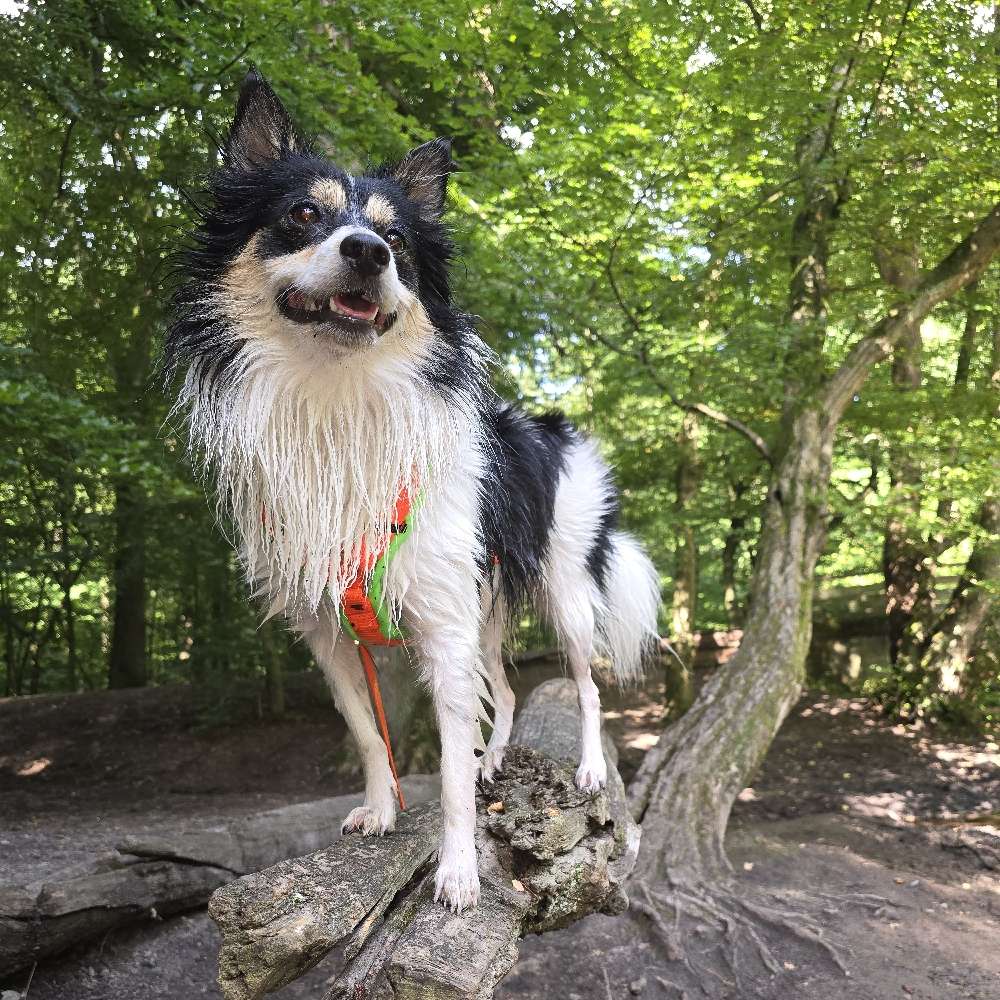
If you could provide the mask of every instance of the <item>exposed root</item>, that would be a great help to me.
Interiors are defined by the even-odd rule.
[[[657,937],[664,943],[666,960],[680,963],[693,981],[682,986],[665,979],[663,984],[685,996],[685,990],[696,988],[705,996],[713,995],[710,988],[714,979],[726,990],[737,989],[752,971],[741,962],[748,955],[773,977],[790,967],[779,959],[767,937],[783,936],[819,950],[845,977],[851,974],[841,951],[828,939],[813,914],[836,914],[843,905],[861,907],[878,917],[895,904],[886,898],[866,893],[831,894],[822,892],[809,893],[797,906],[779,905],[772,895],[751,887],[732,885],[725,881],[695,885],[687,881],[652,886],[640,880],[632,883],[630,911],[648,920]],[[710,927],[717,939],[703,950],[692,947],[692,936],[703,936]],[[731,973],[731,980],[718,971],[719,967]]]
[[[729,963],[734,979],[729,980],[710,967],[696,961],[691,949],[684,947],[681,940],[680,920],[682,913],[691,915],[688,909],[654,892],[644,883],[638,883],[645,899],[641,902],[634,899],[629,905],[650,918],[666,947],[668,960],[681,962],[704,994],[710,995],[700,984],[709,978],[715,979],[728,990],[736,985],[736,963]],[[672,928],[660,916],[659,907],[672,906],[674,911],[674,922]],[[691,897],[687,906],[701,905],[701,901]],[[727,934],[731,932],[732,924],[723,922]],[[705,915],[710,919],[715,918],[716,912],[710,912]],[[728,960],[728,954],[724,952],[722,956]],[[725,915],[719,914],[725,922]]]
[[[613,994],[611,990],[610,982],[607,969],[606,967],[602,969],[605,990],[606,1000],[614,1000]]]
[[[805,943],[818,946],[846,977],[850,975],[848,968],[834,945],[824,939],[822,929],[811,921],[802,913],[795,914],[759,904],[752,903],[744,899],[737,899],[737,904],[747,912],[773,927],[784,931]],[[780,967],[768,968],[773,972],[780,971]]]
[[[882,911],[889,907],[895,907],[899,905],[884,897],[868,893],[842,893],[834,894],[814,891],[809,894],[814,898],[821,899],[838,906],[846,904],[866,908],[875,913]]]
[[[683,961],[683,950],[678,947],[676,931],[668,926],[655,906],[644,900],[640,900],[634,897],[630,898],[629,908],[631,912],[641,913],[652,923],[666,949],[666,956],[669,961]],[[643,884],[641,889],[648,900],[648,891]]]

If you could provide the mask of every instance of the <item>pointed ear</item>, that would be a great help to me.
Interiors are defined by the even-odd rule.
[[[242,84],[233,123],[224,150],[225,161],[230,165],[248,168],[264,165],[289,153],[299,151],[302,144],[295,132],[284,106],[264,78],[255,68],[251,68]]]
[[[429,221],[438,221],[443,213],[448,175],[457,168],[451,159],[451,140],[446,138],[438,138],[424,144],[411,151],[392,171],[391,175],[400,185],[408,197],[418,205],[422,217]]]

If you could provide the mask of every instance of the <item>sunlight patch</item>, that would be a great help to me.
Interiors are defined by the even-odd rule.
[[[46,769],[52,762],[49,758],[42,757],[32,761],[21,767],[16,773],[19,777],[29,777],[40,773]]]

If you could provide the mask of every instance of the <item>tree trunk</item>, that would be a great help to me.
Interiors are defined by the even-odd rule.
[[[741,646],[726,668],[716,673],[690,709],[647,755],[630,792],[634,815],[643,822],[644,838],[636,873],[647,882],[662,881],[691,890],[728,872],[723,842],[731,805],[761,761],[786,714],[799,695],[811,636],[813,573],[825,532],[826,495],[831,471],[832,431],[819,409],[819,384],[826,327],[828,241],[839,200],[836,183],[820,168],[830,149],[842,90],[851,74],[851,61],[835,68],[821,111],[822,121],[802,136],[795,150],[802,181],[802,197],[790,231],[788,345],[784,360],[784,400],[781,428],[751,587],[750,607]]]
[[[671,885],[697,886],[728,871],[722,840],[735,795],[746,785],[799,692],[811,631],[813,572],[824,541],[834,436],[842,415],[877,363],[885,359],[900,339],[938,305],[979,277],[1000,250],[1000,208],[998,204],[962,242],[922,279],[911,300],[894,304],[868,335],[859,340],[816,398],[785,414],[786,446],[774,474],[752,587],[750,611],[742,645],[729,664],[707,684],[688,713],[665,731],[658,745],[648,753],[629,793],[635,816],[643,821],[644,834],[637,871],[646,880],[666,879]],[[785,398],[796,399],[794,384]]]
[[[285,716],[286,706],[284,676],[284,649],[278,650],[279,643],[275,634],[276,625],[273,621],[265,624],[261,630],[260,636],[265,670],[265,689],[267,717],[272,720],[280,720]],[[279,642],[283,648],[285,642]]]
[[[966,312],[966,319],[957,355],[953,388],[953,396],[956,400],[968,391],[969,376],[983,313],[977,282],[970,284],[967,290],[968,302]],[[949,546],[948,533],[949,523],[953,517],[955,504],[952,498],[942,497],[939,501],[937,511],[938,529],[933,540],[934,552],[940,552]],[[958,444],[953,444],[949,450],[946,462],[953,467],[959,459]]]
[[[68,689],[73,692],[77,689],[78,679],[77,651],[75,621],[75,608],[72,596],[72,586],[79,574],[73,571],[73,555],[71,543],[71,516],[73,483],[71,479],[64,487],[63,494],[64,500],[61,512],[61,575],[60,583],[62,592],[63,634],[66,650],[66,678]]]
[[[71,592],[71,582],[64,583],[62,600],[64,635],[67,659],[66,666],[68,690],[76,692],[78,685],[77,652],[75,626],[75,608]]]
[[[687,931],[707,924],[719,931],[731,957],[741,930],[752,940],[765,967],[776,972],[781,967],[752,925],[762,920],[823,947],[839,961],[807,916],[779,909],[733,886],[723,842],[733,801],[750,780],[785,717],[799,695],[810,638],[814,569],[826,535],[827,502],[836,427],[877,363],[889,356],[908,330],[916,329],[932,309],[978,278],[1000,250],[1000,204],[932,270],[924,274],[908,296],[892,305],[882,320],[853,347],[825,384],[822,379],[827,300],[826,267],[830,229],[845,191],[821,166],[832,141],[841,89],[854,59],[833,72],[826,127],[817,127],[804,137],[797,150],[804,195],[792,231],[788,351],[785,356],[784,402],[762,535],[752,581],[750,607],[742,644],[733,659],[706,684],[688,713],[664,731],[657,746],[648,752],[630,791],[630,804],[644,831],[635,873],[644,901],[633,906],[646,913],[677,958],[706,951]]]
[[[977,518],[979,532],[961,578],[955,588],[946,609],[936,622],[928,626],[903,666],[923,679],[925,700],[932,709],[941,705],[962,720],[974,719],[976,688],[969,670],[969,664],[997,602],[996,586],[1000,579],[1000,499],[995,485],[981,502]],[[996,401],[992,416],[1000,420],[1000,320],[994,319],[990,368],[990,383]],[[971,346],[967,336],[963,336],[963,347],[971,354]],[[965,330],[975,330],[976,321],[970,317]],[[970,303],[971,314],[976,304]]]
[[[146,654],[146,561],[145,557],[146,527],[145,504],[138,484],[125,480],[116,485],[116,545],[113,570],[114,588],[113,628],[109,662],[109,688],[144,687],[147,677]]]
[[[969,682],[968,665],[984,628],[996,603],[994,588],[1000,577],[1000,500],[991,497],[983,502],[979,514],[979,524],[982,534],[967,563],[966,568],[944,615],[927,642],[924,659],[927,671],[936,681],[936,686],[945,701],[968,705],[975,693]]]
[[[729,528],[725,536],[721,558],[722,570],[723,600],[730,629],[742,628],[744,620],[744,608],[737,592],[737,563],[740,546],[747,519],[745,514],[733,512],[729,520]],[[748,486],[745,482],[736,482],[731,484],[729,497],[731,505],[738,510]]]
[[[533,692],[518,717],[503,772],[478,794],[476,841],[483,888],[477,908],[455,915],[433,900],[434,856],[440,833],[440,809],[433,803],[402,812],[393,838],[344,838],[332,846],[233,882],[214,894],[209,908],[222,933],[218,984],[228,1000],[255,1000],[302,975],[338,945],[347,959],[326,998],[397,997],[484,1000],[515,962],[519,937],[562,928],[592,912],[621,913],[627,903],[620,886],[634,863],[638,832],[629,814],[612,744],[604,738],[610,777],[606,789],[595,795],[579,792],[572,779],[579,752],[579,706],[574,683],[551,679]]]
[[[886,612],[890,663],[895,664],[910,633],[911,624],[929,605],[932,588],[926,545],[917,528],[921,503],[922,469],[912,450],[903,442],[896,441],[890,449],[891,513],[886,526],[883,545],[883,571],[886,593]],[[919,325],[907,330],[895,349],[892,366],[892,384],[901,397],[900,407],[908,407],[905,395],[919,390],[922,380],[922,340]]]
[[[19,692],[18,664],[17,660],[15,626],[14,609],[10,599],[7,574],[3,573],[0,577],[0,602],[2,606],[4,625],[4,646],[5,674],[4,697],[12,697]]]
[[[798,697],[810,640],[813,573],[824,535],[825,494],[830,472],[830,441],[819,412],[806,408],[794,420],[789,448],[776,474],[768,505],[747,624],[741,646],[727,666],[715,673],[686,715],[668,729],[657,746],[648,752],[629,793],[634,815],[642,824],[644,833],[636,874],[644,880],[694,886],[729,870],[722,843],[732,803],[762,759],[786,713]]]
[[[327,845],[338,836],[341,818],[364,800],[359,793],[291,805],[200,827],[196,823],[174,828],[160,826],[141,835],[126,835],[112,853],[81,857],[73,866],[39,880],[21,881],[29,872],[15,868],[0,886],[0,979],[128,924],[140,924],[204,905],[216,887],[277,862]],[[440,784],[436,775],[412,775],[403,779],[407,800],[417,805],[438,797]]]
[[[678,457],[675,475],[675,513],[678,519],[671,618],[670,638],[677,655],[666,659],[667,700],[676,712],[684,712],[692,701],[690,670],[696,644],[694,631],[697,611],[698,577],[698,555],[694,527],[691,521],[691,505],[697,494],[700,478],[698,459],[699,419],[697,413],[690,411],[683,414],[677,439]]]

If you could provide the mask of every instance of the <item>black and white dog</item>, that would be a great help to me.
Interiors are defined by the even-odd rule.
[[[221,513],[230,520],[253,588],[305,635],[360,749],[366,778],[366,803],[346,817],[343,830],[382,835],[395,827],[394,785],[354,644],[343,635],[338,610],[368,551],[384,543],[401,489],[422,499],[409,536],[389,565],[383,591],[393,617],[410,635],[422,680],[432,692],[442,742],[442,832],[436,895],[455,910],[475,905],[479,890],[474,834],[476,774],[488,780],[501,766],[512,723],[514,697],[505,677],[500,643],[510,611],[531,600],[555,628],[565,648],[582,711],[582,755],[576,779],[582,790],[597,790],[606,781],[598,694],[589,666],[595,651],[608,657],[620,682],[636,678],[655,635],[660,590],[654,568],[633,539],[616,528],[617,492],[596,447],[555,413],[533,418],[500,401],[487,381],[490,358],[469,317],[454,309],[449,288],[450,241],[441,221],[451,163],[449,142],[440,139],[419,147],[399,163],[353,177],[313,152],[296,132],[277,96],[255,71],[243,84],[236,115],[186,258],[167,346],[167,366],[185,376],[177,406],[188,422],[193,450],[215,480]],[[494,706],[491,738],[484,748],[480,730],[484,699]]]

